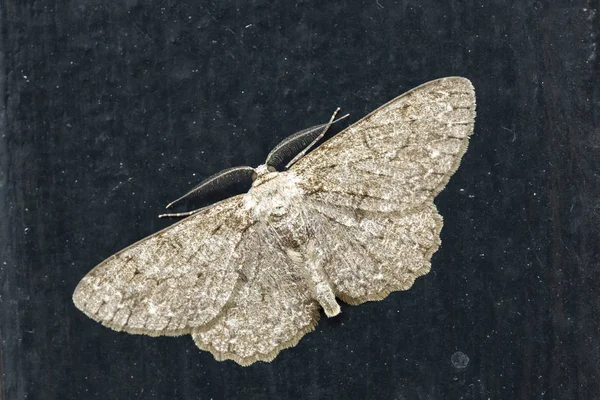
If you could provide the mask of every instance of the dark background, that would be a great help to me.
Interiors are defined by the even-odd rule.
[[[323,399],[592,399],[600,392],[599,244],[600,206],[600,124],[599,1],[293,1],[114,1],[74,0],[67,2],[2,0],[1,4],[0,81],[0,399]],[[154,338],[114,332],[87,318],[72,305],[71,296],[78,281],[96,264],[127,245],[173,222],[156,219],[166,204],[208,175],[233,165],[260,165],[273,145],[294,131],[326,121],[337,105],[355,121],[388,100],[425,81],[454,74],[472,79],[479,99],[475,134],[459,170],[435,202],[445,219],[441,248],[433,257],[432,272],[417,281],[410,291],[391,294],[385,301],[345,307],[339,318],[322,319],[316,330],[270,363],[243,368],[232,362],[216,362],[209,353],[198,351],[190,337]]]

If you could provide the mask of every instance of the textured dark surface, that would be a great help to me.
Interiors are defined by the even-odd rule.
[[[594,398],[600,390],[599,248],[600,202],[600,66],[597,54],[600,31],[599,1],[447,2],[420,1],[322,2],[135,2],[72,1],[59,7],[52,1],[1,1],[0,6],[0,399],[221,399],[303,398],[418,399]],[[475,134],[461,167],[435,202],[445,219],[441,249],[433,256],[432,273],[418,280],[410,291],[393,294],[382,302],[343,307],[341,316],[324,320],[294,348],[283,352],[273,363],[243,368],[231,362],[217,363],[209,353],[198,351],[189,338],[154,338],[116,333],[88,319],[73,306],[70,295],[80,278],[105,257],[170,223],[155,219],[165,205],[211,173],[236,164],[260,164],[272,146],[293,131],[326,121],[337,105],[350,114],[353,121],[402,92],[430,79],[451,75],[465,76],[473,81],[479,98]]]

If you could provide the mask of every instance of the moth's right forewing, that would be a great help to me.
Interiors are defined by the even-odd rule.
[[[306,219],[312,222],[313,236],[328,260],[324,268],[334,288],[336,296],[351,304],[382,299],[393,291],[408,289],[417,277],[429,272],[431,257],[440,244],[439,234],[442,227],[442,219],[433,203],[434,197],[441,191],[457,168],[467,147],[469,137],[472,133],[475,115],[475,95],[471,83],[465,78],[452,77],[439,79],[420,86],[394,99],[340,133],[303,158],[290,170],[306,193],[304,204]]]
[[[302,186],[310,193],[314,200],[340,207],[358,208],[365,211],[388,212],[407,212],[433,198],[441,191],[457,168],[468,145],[468,138],[472,134],[475,116],[475,92],[469,80],[458,77],[448,77],[426,83],[394,99],[343,131],[300,160],[292,169],[297,175]]]
[[[188,333],[193,328],[207,324],[217,316],[232,296],[239,277],[241,255],[235,251],[251,222],[243,207],[240,195],[223,201],[130,246],[98,265],[81,280],[73,295],[74,304],[89,317],[115,330],[153,335],[176,335]]]

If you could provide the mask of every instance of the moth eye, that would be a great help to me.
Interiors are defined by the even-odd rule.
[[[271,172],[276,172],[276,171],[275,167],[274,167],[270,165],[268,165],[267,168],[268,171]]]
[[[252,182],[253,182],[257,179],[258,175],[255,171],[252,173]]]

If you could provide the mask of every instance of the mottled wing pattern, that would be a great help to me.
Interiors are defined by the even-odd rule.
[[[256,225],[250,231],[249,237],[254,237],[245,252],[244,275],[231,302],[215,322],[208,327],[201,327],[194,330],[192,334],[197,346],[212,353],[217,360],[232,359],[242,365],[248,365],[256,361],[271,361],[282,349],[293,346],[308,332],[313,330],[319,318],[320,307],[314,298],[306,276],[301,272],[306,269],[294,265],[293,258],[286,256],[285,249],[276,242],[277,234],[265,225]]]
[[[465,78],[443,78],[423,85],[393,100],[336,136],[303,158],[286,173],[291,182],[300,186],[303,197],[298,205],[309,243],[302,248],[291,248],[269,222],[268,213],[259,213],[245,202],[242,195],[225,200],[199,212],[186,219],[119,252],[90,271],[78,285],[73,296],[76,306],[90,317],[116,330],[153,335],[175,335],[191,333],[198,347],[208,350],[218,359],[232,359],[243,365],[273,359],[281,349],[295,345],[302,336],[314,328],[320,313],[314,272],[322,267],[337,296],[350,304],[382,299],[392,291],[410,288],[415,278],[429,272],[431,255],[438,249],[442,221],[432,201],[458,167],[473,129],[475,110],[474,90]]]
[[[337,296],[346,303],[354,305],[369,301],[381,300],[391,292],[410,288],[416,278],[429,272],[431,255],[438,249],[440,243],[439,236],[443,221],[432,202],[408,214],[391,213],[354,213],[342,208],[312,203],[305,210],[306,220],[310,221],[315,242],[324,249],[327,258],[323,268],[328,276]]]
[[[409,289],[415,278],[430,271],[430,258],[440,245],[439,234],[443,222],[432,201],[447,183],[459,165],[473,130],[475,114],[475,94],[471,84],[466,78],[450,77],[429,82],[402,95],[383,106],[322,145],[291,168],[306,191],[305,212],[313,227],[316,240],[330,258],[325,268],[338,297],[351,304],[382,299],[392,291]]]
[[[89,317],[115,330],[152,335],[176,335],[189,333],[191,328],[206,324],[216,317],[229,300],[240,277],[239,272],[243,263],[243,254],[236,250],[250,223],[242,208],[241,195],[221,202],[130,246],[101,263],[87,274],[78,285],[73,296],[74,304]]]
[[[396,98],[337,135],[306,156],[291,168],[301,179],[300,183],[308,192],[313,200],[326,204],[360,210],[382,212],[407,212],[433,198],[441,191],[457,168],[467,147],[469,137],[473,131],[475,112],[475,95],[470,80],[451,76],[426,83]]]

